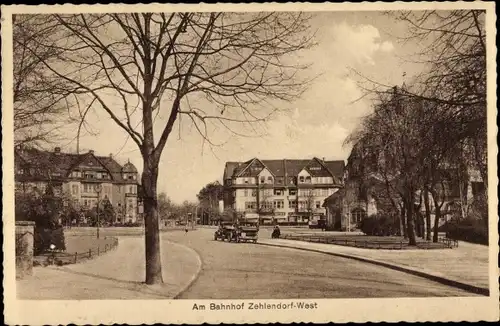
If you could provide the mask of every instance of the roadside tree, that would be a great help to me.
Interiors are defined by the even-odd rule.
[[[49,41],[41,45],[50,48],[70,49],[52,60],[36,56],[54,76],[73,86],[81,101],[106,114],[135,142],[143,158],[142,184],[144,191],[145,238],[146,255],[145,276],[147,284],[163,283],[159,235],[157,192],[158,170],[160,159],[175,124],[181,116],[186,117],[205,140],[211,145],[210,135],[216,126],[228,129],[239,135],[241,127],[264,122],[277,110],[277,102],[294,100],[304,91],[307,81],[298,74],[306,67],[289,64],[291,56],[312,45],[307,15],[298,12],[213,13],[191,12],[169,13],[93,14],[66,14],[47,17],[56,20],[59,28],[53,37],[61,41],[54,46]],[[34,48],[29,48],[30,53],[35,53]]]

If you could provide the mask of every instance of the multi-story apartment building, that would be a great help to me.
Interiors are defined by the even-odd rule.
[[[262,160],[255,158],[245,162],[226,162],[224,174],[224,208],[234,210],[247,219],[259,219],[263,223],[274,220],[278,222],[306,222],[310,220],[316,220],[324,217],[326,212],[322,205],[325,198],[331,195],[341,187],[344,167],[344,161],[326,161],[318,158],[306,159],[300,159]]]
[[[92,150],[83,154],[63,153],[59,147],[55,148],[53,152],[30,148],[16,147],[15,152],[15,184],[17,192],[31,193],[36,192],[43,193],[49,183],[53,186],[55,195],[63,196],[69,200],[74,207],[84,210],[94,207],[103,200],[109,200],[113,206],[116,214],[115,220],[122,223],[129,222],[136,223],[139,210],[138,203],[138,172],[136,168],[130,161],[122,166],[111,156],[97,156]]]

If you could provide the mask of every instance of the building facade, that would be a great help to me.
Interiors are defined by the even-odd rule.
[[[92,150],[84,154],[63,153],[59,147],[55,148],[53,152],[30,148],[16,147],[15,152],[15,182],[16,192],[31,193],[43,193],[50,182],[54,190],[54,195],[63,196],[77,209],[82,211],[93,208],[107,199],[113,205],[115,216],[115,222],[122,223],[136,223],[142,210],[139,206],[138,195],[139,182],[137,169],[132,163],[128,162],[122,166],[111,156],[97,156]]]
[[[316,158],[296,160],[287,159],[275,160],[262,160],[255,158],[245,162],[226,162],[224,174],[224,192],[223,201],[225,210],[231,210],[248,220],[258,220],[262,223],[304,223],[325,218],[326,211],[322,204],[325,199],[341,188],[344,165],[344,161],[327,161]]]

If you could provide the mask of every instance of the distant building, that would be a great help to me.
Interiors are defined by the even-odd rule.
[[[344,167],[344,161],[327,161],[316,158],[294,160],[290,159],[272,160],[262,160],[255,158],[245,162],[227,162],[224,171],[224,209],[234,211],[240,216],[248,220],[259,220],[263,223],[270,223],[274,221],[278,223],[288,222],[297,223],[305,223],[325,219],[326,211],[322,205],[324,200],[342,187],[342,182]]]
[[[70,200],[72,205],[81,210],[89,209],[94,207],[103,200],[109,200],[113,206],[116,214],[116,222],[136,222],[139,210],[138,203],[138,171],[132,163],[128,162],[122,166],[113,159],[112,155],[106,156],[97,156],[92,150],[83,154],[63,153],[59,147],[55,148],[53,152],[29,148],[15,147],[15,182],[16,192],[32,193],[36,192],[43,193],[50,182],[53,187],[55,195],[62,196]],[[97,194],[98,185],[100,185],[99,199]]]

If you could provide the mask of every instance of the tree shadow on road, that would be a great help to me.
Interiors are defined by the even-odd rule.
[[[176,284],[165,282],[159,285],[151,286],[142,281],[123,280],[111,277],[90,273],[77,271],[67,268],[57,268],[58,271],[70,274],[88,277],[107,281],[112,282],[116,288],[118,288],[135,292],[155,296],[158,298],[150,298],[153,299],[166,299],[171,298],[175,294],[173,290],[176,286]],[[138,299],[138,297],[132,297],[129,299]],[[128,299],[126,298],[119,298],[122,299]]]

